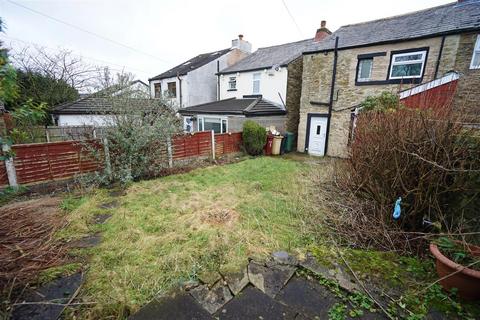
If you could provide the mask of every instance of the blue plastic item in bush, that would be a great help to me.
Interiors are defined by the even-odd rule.
[[[396,220],[400,218],[401,214],[401,202],[402,198],[400,197],[396,200],[393,214],[393,218]]]

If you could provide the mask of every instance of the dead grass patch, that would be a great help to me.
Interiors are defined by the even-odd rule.
[[[239,214],[234,210],[226,208],[215,208],[205,212],[201,214],[201,221],[208,224],[219,225],[230,226],[238,220]]]
[[[61,199],[57,197],[46,197],[38,199],[12,203],[0,208],[0,292],[4,292],[8,288],[23,285],[36,278],[41,271],[61,264],[66,261],[66,248],[64,244],[54,238],[55,232],[65,226],[66,222],[59,206]]]

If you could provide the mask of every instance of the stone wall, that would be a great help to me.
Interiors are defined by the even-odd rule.
[[[480,117],[480,69],[470,69],[474,46],[477,38],[478,33],[470,33],[461,35],[455,62],[455,70],[461,73],[461,76],[458,83],[457,92],[454,101],[454,106],[465,113],[469,119],[467,120],[478,122]]]
[[[347,145],[351,118],[349,113],[364,100],[367,96],[379,94],[383,91],[397,92],[414,86],[414,84],[391,84],[387,83],[371,85],[359,85],[355,83],[358,59],[357,55],[385,52],[384,56],[377,56],[373,57],[372,81],[384,81],[388,79],[391,51],[429,47],[423,80],[424,83],[434,79],[435,73],[442,37],[434,37],[434,38],[411,41],[343,50],[338,50],[337,77],[335,85],[333,109],[328,150],[328,155],[332,156],[345,157],[348,153]],[[300,116],[297,145],[297,151],[305,152],[305,145],[307,118],[309,113],[327,113],[329,109],[325,106],[320,106],[314,102],[329,103],[334,52],[329,52],[304,55],[303,60],[302,93],[300,104]],[[445,37],[444,49],[442,55],[438,76],[441,76],[445,71],[454,70],[459,39],[458,35]]]
[[[300,102],[302,86],[303,58],[304,57],[299,57],[288,65],[287,89],[286,100],[286,107],[288,112],[285,126],[287,131],[294,133],[296,137],[298,133],[298,127],[300,116]]]

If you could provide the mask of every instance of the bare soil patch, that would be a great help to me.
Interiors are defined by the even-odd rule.
[[[239,215],[235,210],[226,208],[215,208],[202,213],[201,220],[202,222],[214,225],[221,225],[230,226],[235,223],[238,219]]]

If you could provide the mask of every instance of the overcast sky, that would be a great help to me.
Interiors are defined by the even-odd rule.
[[[115,70],[125,69],[144,81],[198,54],[228,48],[239,33],[244,34],[244,39],[250,41],[255,49],[262,47],[295,41],[313,37],[322,19],[326,20],[328,28],[333,31],[343,25],[371,20],[404,13],[452,2],[452,0],[367,0],[357,1],[335,0],[241,0],[234,1],[222,0],[130,0],[95,1],[80,0],[36,1],[0,0],[0,14],[6,25],[6,32],[0,35],[0,39],[14,48],[25,46],[25,42],[38,44],[53,49],[66,48],[84,57],[86,62],[98,65],[108,65]],[[71,27],[16,5],[12,1],[56,19],[61,20],[137,50],[133,50]]]

